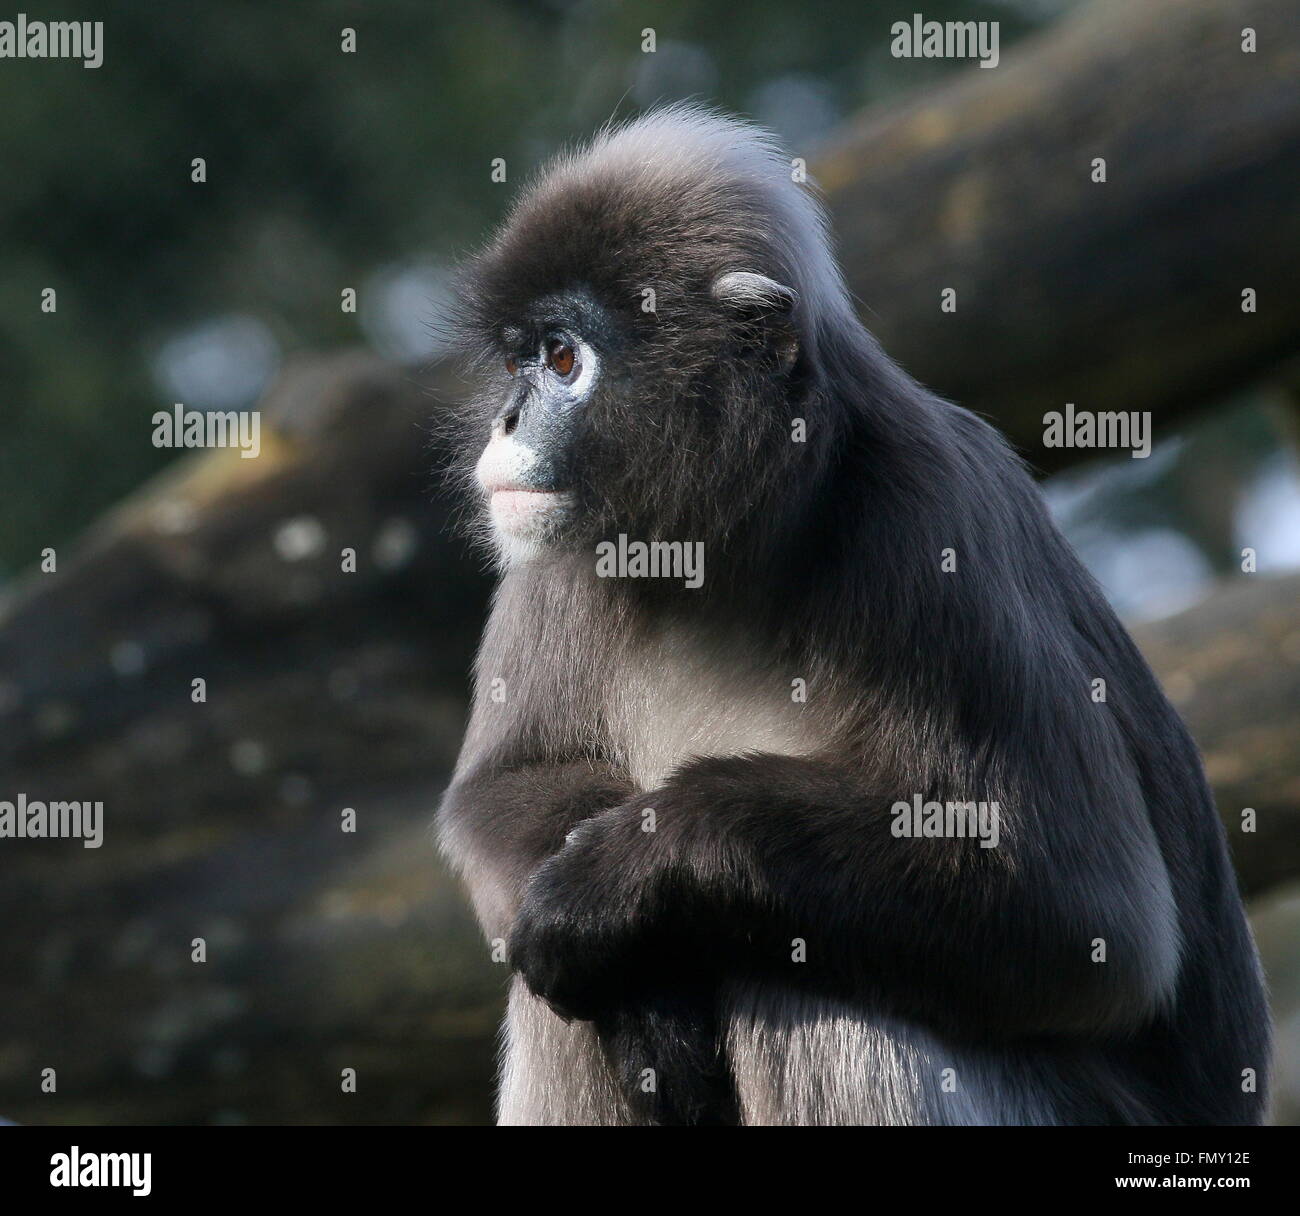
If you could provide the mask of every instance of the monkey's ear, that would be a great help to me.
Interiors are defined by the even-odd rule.
[[[767,276],[755,272],[737,271],[722,274],[712,284],[712,296],[742,323],[747,334],[746,345],[751,344],[782,372],[787,372],[794,366],[799,354],[799,337],[791,316],[797,297],[793,289]]]
[[[794,290],[765,275],[743,271],[724,273],[715,280],[712,286],[712,295],[719,303],[740,314],[754,316],[766,314],[785,314],[790,312],[797,298]]]

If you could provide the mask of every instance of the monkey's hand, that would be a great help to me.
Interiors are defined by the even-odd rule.
[[[656,838],[654,812],[665,792],[656,790],[587,820],[571,831],[562,849],[539,867],[527,887],[510,939],[510,961],[531,989],[563,1017],[600,1020],[615,1011],[654,997],[669,972],[677,989],[707,978],[699,939],[690,941],[688,904]]]
[[[527,889],[512,944],[513,962],[533,990],[567,1015],[595,1019],[686,983],[705,991],[720,979],[754,979],[852,1001],[949,1032],[1125,1034],[1154,1016],[1177,973],[1177,929],[1168,928],[1173,904],[1151,877],[1162,863],[1145,813],[1100,787],[1094,811],[1105,811],[1123,848],[1097,849],[1072,817],[1046,815],[1028,798],[1009,815],[997,850],[963,836],[898,837],[892,830],[896,794],[864,788],[857,773],[811,758],[751,753],[693,759],[669,776],[665,785],[578,825],[560,852],[538,870]],[[1112,945],[1111,965],[1099,968],[1089,950],[1097,936]],[[1046,807],[1065,806],[1068,789],[1039,791]]]

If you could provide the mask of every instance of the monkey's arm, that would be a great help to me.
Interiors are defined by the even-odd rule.
[[[984,850],[972,839],[899,839],[892,834],[890,808],[903,792],[884,797],[861,788],[850,774],[813,760],[769,755],[697,760],[679,770],[666,785],[586,822],[530,882],[511,940],[511,959],[534,991],[571,1016],[599,1018],[670,983],[702,983],[731,974],[763,977],[798,988],[811,987],[956,1033],[1025,1034],[1122,1032],[1147,1020],[1176,982],[1179,942],[1168,880],[1144,810],[1110,806],[1099,789],[1095,806],[1007,807],[999,847]],[[799,941],[806,943],[806,961],[796,962]]]
[[[566,835],[579,823],[624,802],[634,791],[630,780],[609,764],[594,760],[580,759],[562,763],[528,763],[519,761],[507,767],[481,763],[457,778],[444,796],[438,814],[438,829],[443,851],[468,881],[479,916],[490,935],[506,931],[526,884],[542,862],[563,847]]]

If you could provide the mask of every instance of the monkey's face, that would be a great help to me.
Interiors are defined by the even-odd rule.
[[[851,322],[851,306],[822,235],[822,220],[814,200],[792,180],[789,162],[773,146],[732,126],[685,110],[604,133],[587,149],[561,157],[517,198],[503,226],[463,269],[455,319],[464,350],[488,378],[464,417],[462,470],[477,462],[477,482],[497,550],[507,561],[576,552],[604,540],[699,542],[738,548],[790,514],[810,463],[830,459],[836,441],[830,427],[806,427],[822,388],[822,313]]]
[[[703,282],[679,324],[662,307],[656,317],[619,304],[618,291],[607,304],[588,288],[571,288],[543,295],[496,328],[489,359],[489,433],[474,470],[496,547],[507,563],[584,548],[622,533],[639,540],[711,541],[720,526],[730,528],[754,501],[768,472],[782,463],[790,432],[782,410],[796,349],[788,324],[790,292],[758,273],[729,273]]]
[[[578,528],[583,517],[583,441],[589,429],[594,398],[602,377],[602,356],[592,338],[590,312],[579,301],[570,298],[546,300],[520,323],[506,326],[502,333],[502,394],[491,423],[490,436],[474,468],[498,546],[507,559],[526,558],[562,544]]]

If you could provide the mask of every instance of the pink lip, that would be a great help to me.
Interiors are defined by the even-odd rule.
[[[540,516],[549,512],[567,501],[567,496],[561,492],[519,488],[495,487],[491,492],[491,510],[499,517],[519,518]]]

